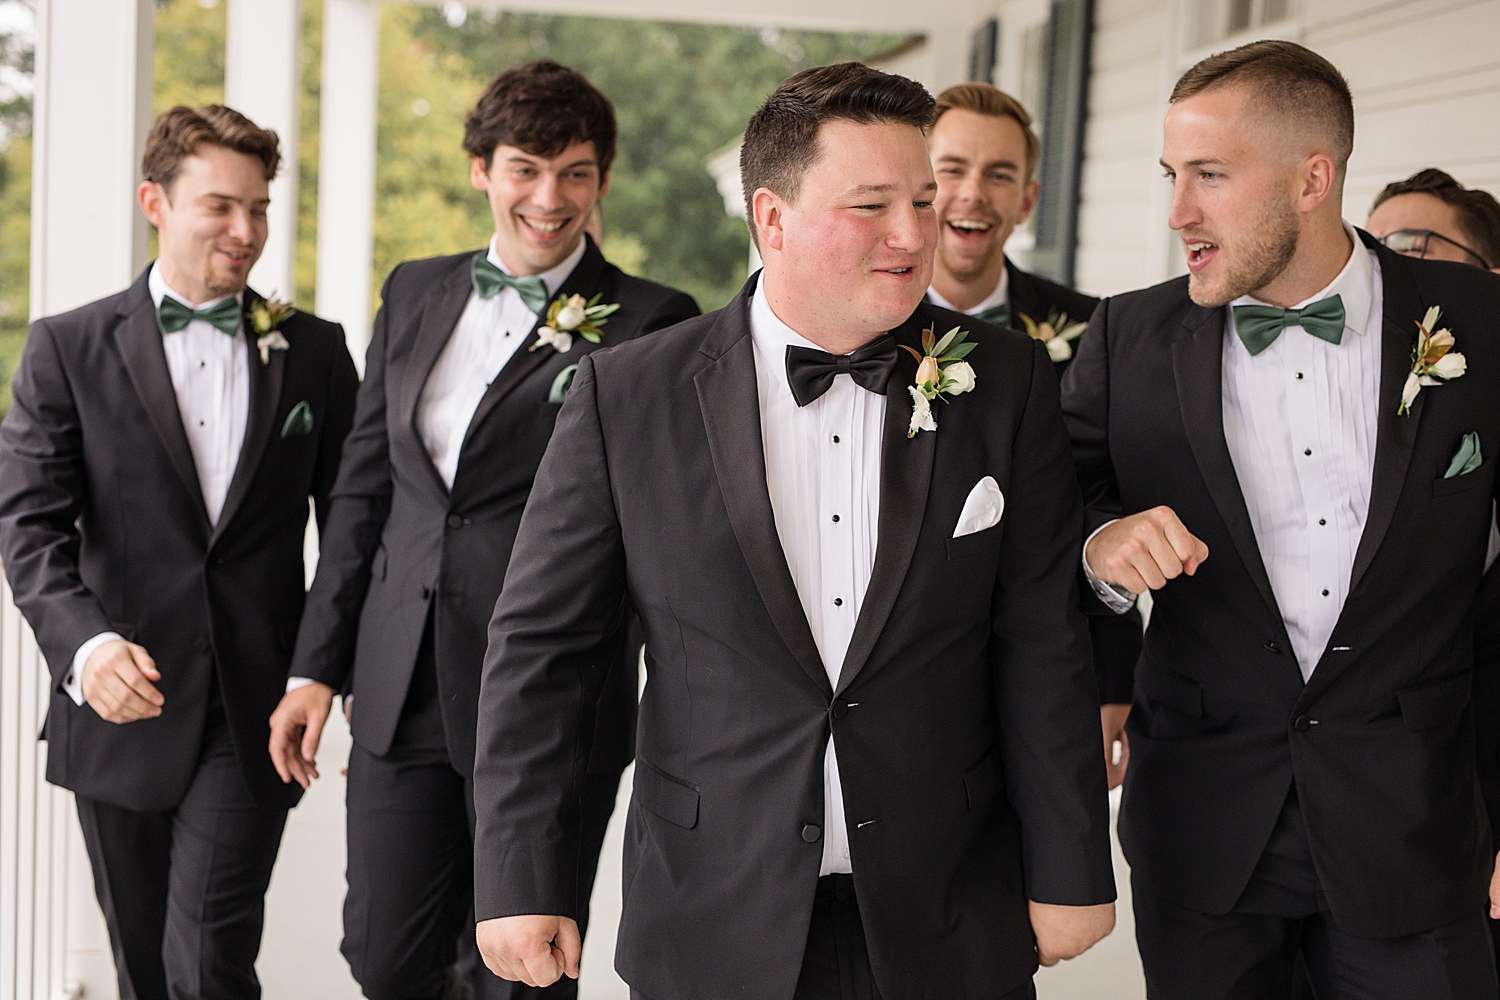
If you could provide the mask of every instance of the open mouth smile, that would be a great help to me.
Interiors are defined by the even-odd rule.
[[[544,239],[551,238],[564,229],[570,220],[566,218],[551,220],[533,218],[522,215],[518,217],[525,228],[538,237]]]
[[[1191,273],[1196,274],[1205,269],[1216,257],[1220,251],[1219,246],[1210,241],[1196,240],[1184,240],[1183,244],[1186,251],[1188,267]]]
[[[959,239],[968,240],[981,240],[995,228],[995,223],[978,220],[964,219],[954,219],[945,221],[946,228]]]

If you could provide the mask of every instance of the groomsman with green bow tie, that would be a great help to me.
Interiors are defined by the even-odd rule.
[[[332,510],[283,702],[272,719],[271,750],[284,779],[306,785],[317,776],[313,760],[333,695],[352,679],[354,744],[348,771],[348,878],[343,951],[367,998],[509,997],[528,995],[528,988],[492,976],[478,959],[472,917],[472,774],[480,678],[490,620],[536,471],[579,362],[594,349],[616,345],[694,316],[698,306],[681,292],[626,275],[604,258],[584,227],[608,188],[617,130],[611,102],[580,74],[555,62],[541,61],[502,72],[489,86],[467,120],[463,146],[471,157],[471,183],[488,198],[496,232],[486,249],[399,264],[384,284],[354,425],[332,500]],[[615,628],[592,657],[611,666],[611,680],[600,703],[585,707],[592,739],[589,759],[581,764],[579,907],[586,912],[599,852],[622,771],[633,758],[638,644],[627,641],[630,608],[621,606]],[[545,995],[575,995],[577,984],[566,980]]]
[[[51,672],[47,780],[73,791],[124,1000],[254,1000],[265,895],[287,814],[302,792],[279,781],[264,742],[267,723],[284,687],[305,594],[304,544],[310,497],[323,527],[343,441],[352,423],[357,376],[339,326],[263,298],[245,284],[267,238],[268,190],[280,162],[278,138],[229,108],[175,108],[158,118],[147,139],[138,201],[159,235],[160,256],[127,291],[32,324],[0,439],[0,553],[19,608],[32,625]]]

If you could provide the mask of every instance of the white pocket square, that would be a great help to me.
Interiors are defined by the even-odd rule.
[[[985,476],[971,490],[962,509],[953,537],[959,537],[981,531],[994,526],[1000,522],[1005,506],[1005,498],[993,476]]]

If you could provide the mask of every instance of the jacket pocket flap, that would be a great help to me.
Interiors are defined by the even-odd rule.
[[[675,825],[688,829],[695,828],[698,818],[699,794],[696,789],[666,774],[639,757],[634,782],[634,793],[643,807],[657,816]]]
[[[1154,666],[1150,666],[1137,672],[1136,682],[1141,692],[1153,701],[1190,717],[1198,718],[1203,716],[1203,692],[1200,684],[1180,674]]]
[[[1003,778],[999,748],[997,743],[974,765],[963,776],[968,806],[972,810],[978,809],[996,797],[1003,786]]]
[[[1483,485],[1488,479],[1487,474],[1495,460],[1491,457],[1471,471],[1450,477],[1433,480],[1432,492],[1434,497],[1444,496],[1467,491]]]
[[[1472,671],[1465,672],[1399,692],[1397,696],[1406,728],[1413,730],[1423,730],[1455,721],[1470,702],[1472,689]]]

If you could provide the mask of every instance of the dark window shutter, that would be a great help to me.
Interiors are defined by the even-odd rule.
[[[1048,32],[1045,99],[1042,114],[1042,153],[1039,169],[1041,192],[1035,220],[1035,243],[1031,258],[1032,270],[1067,285],[1073,284],[1085,121],[1087,116],[1087,94],[1093,6],[1092,0],[1057,0],[1053,3]]]
[[[994,84],[994,71],[997,64],[999,25],[998,19],[990,18],[974,31],[971,37],[968,80]]]

